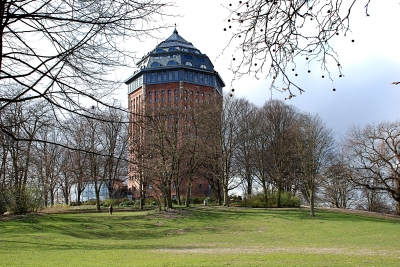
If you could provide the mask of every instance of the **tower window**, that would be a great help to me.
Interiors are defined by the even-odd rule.
[[[202,65],[201,63],[200,68],[205,69],[207,69],[207,66],[203,64]]]
[[[194,65],[190,62],[188,61],[184,64],[187,66],[192,66]]]
[[[166,64],[169,66],[177,65],[179,64],[175,61],[170,61]]]
[[[151,67],[159,67],[162,65],[158,62],[153,62],[151,65]]]

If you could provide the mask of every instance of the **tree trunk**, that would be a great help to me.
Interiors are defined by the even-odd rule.
[[[139,209],[142,210],[143,210],[144,206],[144,198],[143,185],[144,187],[142,180],[143,179],[140,179],[138,188],[139,192]]]
[[[315,217],[314,208],[314,190],[312,189],[309,190],[310,202],[310,217]]]
[[[280,208],[281,208],[281,200],[282,186],[280,182],[278,184],[277,199],[277,207]]]
[[[185,206],[188,207],[190,206],[191,190],[191,183],[189,180],[187,185],[186,192]]]
[[[263,190],[263,195],[265,206],[266,207],[268,207],[268,194],[267,190],[268,190],[266,185],[264,180],[262,184]]]
[[[97,187],[95,187],[96,203],[96,209],[99,213],[100,211],[100,189],[97,189]],[[100,187],[101,189],[101,186]]]
[[[183,204],[181,203],[180,192],[180,188],[179,184],[178,179],[176,179],[175,184],[175,188],[177,201],[178,205],[179,205]]]
[[[222,205],[229,207],[229,199],[228,190],[228,186],[225,186],[224,184],[223,188],[224,202],[224,204]]]

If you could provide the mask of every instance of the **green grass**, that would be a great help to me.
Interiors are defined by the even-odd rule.
[[[400,266],[400,220],[372,217],[364,215],[340,213],[318,209],[317,217],[310,219],[308,210],[302,209],[259,209],[204,207],[199,206],[191,209],[168,212],[143,211],[135,212],[116,212],[111,216],[107,213],[58,214],[30,215],[0,221],[0,266],[268,266]]]

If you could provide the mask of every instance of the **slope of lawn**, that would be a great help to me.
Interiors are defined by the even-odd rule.
[[[209,207],[198,206],[188,209],[174,210],[167,212],[144,211],[128,212],[116,212],[111,216],[107,213],[51,214],[36,214],[0,220],[0,266],[268,266],[400,266],[400,220],[393,218],[379,218],[366,215],[344,213],[322,210],[317,210],[317,217],[310,218],[306,209],[256,209]]]

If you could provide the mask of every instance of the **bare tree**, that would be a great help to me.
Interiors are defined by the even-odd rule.
[[[37,181],[36,176],[32,172],[32,163],[35,156],[33,152],[34,148],[32,140],[35,139],[41,128],[45,127],[45,117],[48,110],[44,107],[43,103],[13,103],[2,111],[0,125],[9,133],[13,135],[21,136],[29,141],[26,142],[18,142],[3,132],[1,140],[2,140],[3,160],[2,171],[1,192],[5,197],[9,210],[14,213],[25,213],[32,209],[32,200],[29,191],[37,187]]]
[[[222,186],[224,206],[229,206],[229,191],[237,188],[240,184],[236,162],[240,141],[242,139],[245,131],[241,130],[241,123],[249,116],[250,110],[245,108],[248,106],[248,100],[232,97],[228,95],[224,95],[222,107],[221,120],[214,125],[218,138],[216,146],[221,152],[216,154],[218,155],[220,164],[218,164],[219,170],[214,175],[220,182]]]
[[[271,139],[273,136],[271,131],[274,130],[270,126],[271,122],[267,119],[267,115],[268,109],[262,108],[258,110],[256,119],[258,122],[256,129],[255,143],[253,160],[255,167],[255,182],[260,185],[263,191],[263,199],[266,206],[268,206],[268,193],[270,186],[272,182],[271,171],[273,167],[271,162],[272,158],[270,147],[271,147]]]
[[[354,126],[349,131],[345,142],[346,152],[346,157],[349,162],[351,170],[350,176],[353,182],[370,190],[387,192],[397,204],[397,213],[400,214],[400,125],[400,121],[384,122],[368,125],[363,128]]]
[[[249,0],[227,5],[229,13],[227,20],[228,25],[223,30],[229,32],[232,37],[229,45],[235,45],[238,39],[238,44],[232,58],[231,70],[236,74],[236,78],[240,78],[244,74],[252,74],[258,78],[265,72],[267,77],[272,78],[271,88],[287,91],[289,99],[295,95],[294,89],[300,92],[304,91],[293,78],[298,75],[310,73],[310,67],[312,63],[320,64],[322,75],[332,80],[337,76],[342,77],[342,67],[336,53],[331,44],[339,34],[346,34],[350,29],[350,16],[356,0],[347,1],[341,0],[329,0],[325,1],[317,0],[306,1],[300,0]],[[339,74],[332,74],[330,64],[335,65]],[[370,0],[365,0],[365,11],[368,16],[368,7]],[[283,89],[278,82],[278,79],[283,85]],[[305,62],[305,68],[301,62]]]
[[[349,171],[347,164],[344,163],[343,160],[339,159],[339,155],[331,158],[330,164],[323,172],[323,177],[321,182],[322,194],[322,200],[326,203],[328,203],[331,207],[349,209],[347,208],[355,207],[354,204],[358,197],[357,194],[357,190],[356,186],[352,183],[348,176]]]
[[[46,142],[34,143],[34,156],[32,160],[38,180],[44,199],[44,205],[54,206],[56,199],[55,199],[57,190],[60,183],[60,178],[62,155],[62,147],[55,144],[62,143],[62,133],[55,128],[54,125],[49,124],[38,132],[38,138]]]
[[[109,198],[113,198],[116,197],[115,190],[121,188],[126,179],[127,171],[127,159],[128,137],[128,133],[127,124],[119,123],[122,121],[126,121],[126,114],[118,110],[110,109],[103,112],[103,118],[107,118],[109,122],[101,124],[99,130],[101,137],[101,143],[105,151],[106,157],[106,173],[105,182],[108,190]]]
[[[75,192],[77,205],[81,205],[81,197],[89,181],[89,158],[86,153],[89,149],[89,141],[87,137],[88,136],[85,117],[74,116],[64,122],[64,135],[66,147],[63,154],[64,159],[63,162],[63,178],[61,182],[61,186],[64,191],[64,198],[66,198],[68,194],[68,188],[73,187]]]
[[[334,145],[334,141],[331,129],[327,128],[318,115],[302,114],[299,119],[299,125],[298,123],[297,133],[295,137],[296,141],[296,149],[295,151],[298,156],[300,163],[299,175],[301,184],[303,188],[303,191],[310,205],[310,216],[313,217],[315,216],[314,208],[315,204],[315,197],[316,191],[320,184],[320,182],[324,168],[328,167],[330,162],[329,160],[333,151]]]
[[[235,156],[235,164],[238,170],[238,175],[242,180],[242,185],[245,190],[245,194],[250,197],[252,193],[255,173],[256,160],[255,156],[256,146],[258,145],[257,138],[260,129],[256,126],[263,123],[257,115],[258,108],[253,104],[249,102],[244,102],[242,113],[246,114],[238,117],[239,122],[240,126],[239,129],[243,132],[239,141],[238,150]]]
[[[298,157],[294,150],[295,144],[295,136],[299,113],[299,112],[294,106],[288,105],[281,101],[275,100],[270,100],[264,104],[263,108],[265,111],[266,128],[268,135],[268,149],[270,156],[268,160],[269,167],[267,169],[272,180],[272,185],[276,188],[277,194],[277,203],[278,207],[281,207],[281,195],[285,192],[291,192],[292,188],[295,184],[295,180],[298,170]]]

